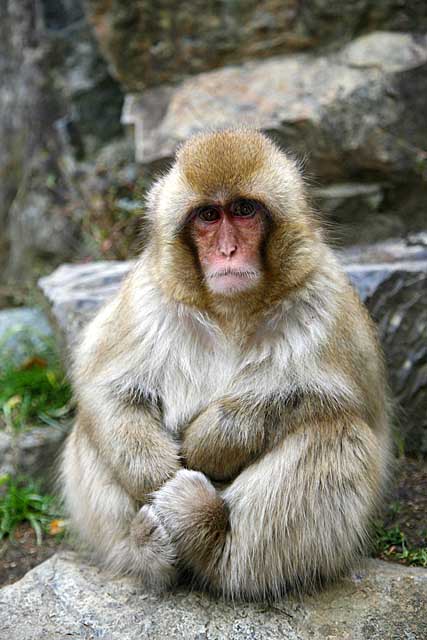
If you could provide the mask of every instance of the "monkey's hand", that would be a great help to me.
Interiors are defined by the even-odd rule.
[[[144,505],[136,515],[131,524],[130,533],[133,544],[138,548],[143,556],[144,570],[144,583],[151,588],[158,590],[162,590],[175,582],[177,573],[176,568],[176,548],[169,535],[152,506]]]
[[[189,424],[183,435],[182,450],[183,459],[186,465],[190,469],[201,471],[214,481],[225,482],[233,479],[265,449],[265,426],[266,416],[265,407],[257,405],[245,398],[239,399],[227,398],[211,404]]]
[[[182,469],[160,489],[154,494],[152,508],[168,532],[176,547],[179,562],[184,565],[188,564],[188,559],[200,555],[205,556],[220,543],[220,538],[224,538],[228,529],[228,509],[223,499],[205,475],[199,472]]]

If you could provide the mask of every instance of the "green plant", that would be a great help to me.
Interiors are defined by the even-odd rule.
[[[54,497],[42,494],[36,482],[23,478],[14,478],[7,475],[0,477],[0,540],[6,536],[12,537],[17,526],[24,522],[29,522],[36,535],[37,543],[41,545],[43,531],[46,531],[48,526],[58,514],[58,509]]]
[[[51,424],[70,415],[71,411],[71,390],[62,368],[53,340],[49,338],[40,338],[36,348],[29,346],[27,351],[34,354],[17,366],[12,354],[4,353],[0,367],[0,422],[13,431],[22,429],[30,424],[43,422]],[[24,335],[19,337],[21,343],[29,338]]]
[[[405,564],[427,567],[427,546],[419,548],[411,548],[408,543],[407,539],[405,535],[398,526],[386,528],[381,524],[377,524],[375,528],[375,538],[376,554],[386,559],[396,560]]]

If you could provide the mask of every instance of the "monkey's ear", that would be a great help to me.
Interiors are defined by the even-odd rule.
[[[145,200],[145,215],[149,221],[154,221],[155,215],[159,204],[160,194],[163,188],[165,182],[166,176],[162,176],[153,183],[146,195]]]

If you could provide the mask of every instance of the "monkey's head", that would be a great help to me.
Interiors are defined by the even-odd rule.
[[[240,302],[267,305],[283,299],[290,291],[303,284],[316,262],[316,251],[321,235],[318,223],[311,214],[306,199],[303,180],[297,165],[266,136],[256,131],[238,129],[196,135],[182,146],[170,171],[153,186],[148,198],[148,210],[153,226],[153,251],[160,285],[175,299],[202,308],[236,305]]]

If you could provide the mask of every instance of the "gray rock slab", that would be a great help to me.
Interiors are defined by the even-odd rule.
[[[113,296],[117,291],[121,282],[132,266],[133,262],[105,261],[91,263],[75,265],[67,264],[62,265],[51,274],[39,280],[39,286],[51,304],[54,317],[61,331],[65,334],[68,344],[73,346],[80,330],[96,312],[104,302]]]
[[[55,317],[67,337],[70,344],[74,344],[80,330],[102,305],[118,291],[121,282],[134,265],[133,261],[102,261],[82,264],[63,264],[51,274],[39,280],[39,285],[50,303]],[[412,274],[420,273],[422,278],[427,278],[427,248],[422,244],[409,244],[403,240],[396,239],[371,245],[354,246],[337,252],[341,262],[363,301],[367,302],[380,285],[395,273]]]
[[[192,77],[168,91],[163,87],[128,96],[124,108],[124,122],[136,125],[136,152],[138,161],[146,163],[172,156],[177,145],[198,131],[208,128],[242,125],[257,126],[269,132],[287,148],[303,156],[308,155],[308,164],[318,178],[354,177],[356,171],[376,172],[385,176],[407,172],[421,180],[421,168],[425,159],[425,103],[420,97],[427,86],[427,35],[406,33],[376,32],[361,37],[336,52],[325,54],[293,54],[221,69]]]
[[[0,310],[0,358],[10,360],[17,365],[29,356],[42,347],[46,339],[53,335],[47,318],[43,312],[35,308],[21,307]]]
[[[0,430],[0,476],[7,474],[15,475],[17,473],[32,477],[36,477],[44,482],[47,486],[51,486],[56,470],[55,466],[58,452],[67,432],[65,427],[45,425],[41,427],[34,427],[21,431],[12,432]]]
[[[274,640],[424,640],[427,636],[427,618],[424,613],[427,596],[427,570],[372,560],[368,561],[357,573],[316,595],[299,600],[293,598],[270,604],[254,604],[228,603],[206,594],[182,589],[158,596],[147,592],[128,579],[112,579],[98,569],[83,562],[72,552],[57,555],[32,570],[21,581],[0,590],[0,637],[10,640],[61,640],[69,639],[138,640],[145,638],[152,640]]]

